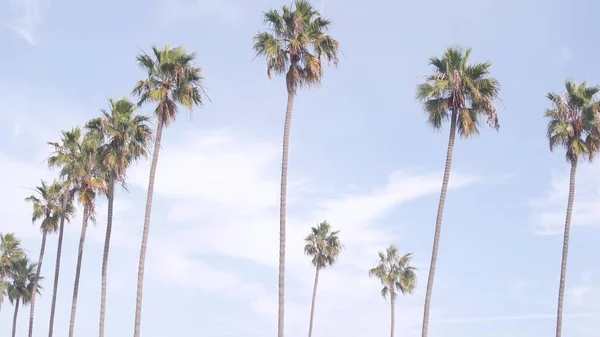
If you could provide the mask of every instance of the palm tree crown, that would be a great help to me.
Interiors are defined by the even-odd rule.
[[[89,139],[94,141],[97,144],[101,144],[99,151],[100,161],[105,167],[109,174],[113,175],[121,184],[124,184],[126,177],[126,171],[134,160],[139,158],[148,156],[148,146],[152,137],[152,133],[149,124],[149,119],[147,116],[135,115],[136,105],[126,99],[122,99],[115,101],[110,98],[109,103],[110,111],[101,110],[102,117],[90,120],[86,125]]]
[[[369,270],[369,276],[378,278],[384,286],[380,294],[385,298],[389,295],[395,296],[399,290],[402,294],[412,294],[416,287],[416,269],[410,265],[412,255],[411,253],[400,256],[399,250],[395,245],[391,245],[385,252],[379,252],[379,261],[376,267]]]
[[[172,48],[168,44],[162,50],[152,46],[152,57],[144,52],[137,56],[138,65],[147,72],[147,79],[138,81],[132,93],[139,97],[138,105],[142,105],[148,102],[156,103],[155,113],[160,123],[167,126],[176,119],[179,103],[190,111],[196,106],[203,106],[206,95],[202,84],[203,80],[202,71],[199,67],[195,67],[193,63],[197,56],[197,53],[187,53],[182,46]]]
[[[305,239],[305,245],[304,250],[305,254],[312,257],[312,263],[317,269],[322,269],[335,263],[343,247],[338,236],[339,231],[330,232],[330,224],[326,221],[321,223],[316,227],[311,227],[311,233]]]
[[[24,251],[21,247],[21,241],[16,237],[14,233],[8,233],[6,234],[0,234],[0,281],[10,276],[13,267],[13,263],[17,260],[24,256]]]
[[[23,256],[22,257],[14,261],[10,276],[12,281],[8,285],[6,290],[9,299],[11,303],[15,303],[15,301],[21,301],[21,303],[26,304],[30,301],[33,291],[35,282],[36,284],[37,294],[39,294],[42,288],[39,284],[39,281],[43,279],[43,277],[36,278],[38,263],[31,263],[27,257]]]
[[[456,117],[458,133],[462,136],[467,137],[478,134],[482,122],[482,118],[486,118],[489,125],[496,129],[500,128],[494,102],[498,98],[499,88],[498,81],[490,76],[489,70],[491,66],[490,62],[468,64],[471,48],[464,50],[458,47],[450,47],[445,52],[442,58],[431,57],[429,62],[434,68],[434,73],[427,77],[427,81],[417,87],[416,99],[422,102],[424,109],[428,116],[428,122],[434,129],[440,129],[444,121]]]
[[[34,195],[29,196],[25,200],[32,203],[33,210],[32,215],[32,222],[35,222],[41,219],[42,221],[40,228],[41,232],[52,233],[57,232],[61,213],[61,199],[63,186],[55,180],[50,185],[42,180],[41,185],[36,187],[35,190],[41,199]]]
[[[293,9],[283,5],[281,12],[273,10],[264,13],[264,22],[268,25],[269,31],[260,33],[255,36],[253,47],[258,56],[265,56],[267,63],[267,73],[270,78],[273,73],[277,75],[286,73],[286,80],[288,93],[295,94],[297,88],[305,85],[310,87],[320,84],[323,73],[322,61],[323,57],[328,62],[337,65],[339,60],[340,46],[338,42],[326,33],[332,23],[330,19],[324,18],[307,0],[295,0]]]
[[[566,151],[566,160],[570,162],[575,161],[581,157],[592,160],[600,147],[600,132],[598,115],[600,112],[600,103],[594,100],[594,96],[600,91],[600,87],[596,86],[590,86],[585,82],[578,84],[567,80],[565,84],[566,92],[562,94],[548,93],[547,97],[552,103],[553,107],[545,112],[545,117],[549,118],[547,130],[547,136],[549,143],[551,152],[558,146],[564,147]]]

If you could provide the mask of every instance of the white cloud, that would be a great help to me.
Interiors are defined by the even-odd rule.
[[[37,42],[37,34],[42,22],[42,18],[43,0],[9,0],[9,4],[13,12],[15,13],[13,18],[4,24],[14,31],[22,38],[30,44],[34,46]]]
[[[278,206],[280,149],[278,141],[261,140],[228,130],[216,130],[187,135],[183,141],[164,144],[159,159],[155,189],[155,207],[160,204],[162,210],[167,201],[167,223],[151,230],[161,240],[151,243],[149,262],[154,280],[232,296],[245,301],[254,314],[266,318],[276,317],[276,271],[278,255]],[[303,240],[310,226],[326,219],[338,230],[346,248],[335,268],[326,269],[321,275],[316,309],[320,317],[343,316],[344,328],[328,320],[317,320],[314,330],[324,334],[330,333],[358,336],[373,334],[373,322],[389,318],[389,304],[379,296],[381,286],[377,280],[369,279],[366,272],[377,257],[376,253],[397,239],[397,233],[383,221],[384,216],[403,203],[438,192],[441,181],[441,172],[421,173],[397,172],[390,174],[378,187],[336,196],[311,197],[314,206],[297,210],[293,201],[303,198],[296,190],[311,190],[306,177],[291,177],[290,202],[288,212],[286,270],[287,279],[286,324],[296,336],[304,333],[314,274],[314,270],[302,252]],[[398,300],[398,325],[410,335],[416,335],[422,308],[419,295]],[[227,259],[271,271],[273,276],[268,286],[263,276],[252,276],[228,263],[215,263],[215,259]],[[130,185],[145,189],[147,184],[148,163],[133,168],[130,174]],[[453,172],[450,188],[456,188],[476,182],[477,178]],[[376,330],[385,333],[388,325],[380,325]],[[353,321],[348,317],[362,317]],[[276,321],[269,318],[268,325]]]
[[[559,172],[553,171],[551,176],[550,187],[542,197],[529,201],[532,208],[530,219],[534,233],[541,235],[559,235],[563,233],[568,194],[569,182],[569,172],[565,171]],[[572,221],[572,227],[589,226],[598,226],[600,223],[600,212],[597,207],[600,203],[600,169],[596,166],[579,164],[576,179],[576,190]]]

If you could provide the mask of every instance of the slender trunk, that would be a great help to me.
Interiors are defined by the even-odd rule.
[[[53,290],[51,305],[50,319],[49,324],[49,331],[48,336],[51,337],[53,336],[54,319],[55,315],[56,303],[58,286],[60,267],[64,229],[65,217],[63,213],[61,216],[60,223],[58,240],[57,249]],[[62,208],[64,211],[68,204],[70,197],[64,197]]]
[[[147,195],[144,224],[138,270],[136,309],[135,316],[134,337],[140,337],[141,329],[142,302],[143,298],[144,268],[145,266],[146,252],[149,232],[152,203],[154,185],[158,159],[163,127],[163,122],[159,116],[151,165]]]
[[[390,301],[391,305],[391,337],[394,337],[395,333],[395,294],[393,290],[393,283],[390,289],[392,289],[390,298],[392,299]]]
[[[111,176],[109,183],[107,196],[108,202],[107,225],[105,239],[103,256],[102,265],[101,288],[100,313],[99,326],[99,337],[104,337],[105,324],[106,306],[107,277],[107,268],[108,264],[110,243],[112,227],[114,197],[115,177]]]
[[[85,239],[89,216],[89,210],[86,208],[84,208],[83,220],[80,239],[79,244],[77,260],[73,293],[72,304],[70,319],[69,332],[68,336],[73,337],[74,335],[75,318],[76,312],[78,293],[82,260],[83,255],[83,251]]]
[[[12,335],[12,337],[15,337],[16,335],[16,326],[18,313],[19,305],[20,298],[17,298],[16,302],[15,300],[15,306],[13,318]]]
[[[312,335],[313,324],[314,314],[315,303],[316,297],[319,274],[320,269],[316,268],[315,278],[314,283],[312,298],[311,310],[310,313],[309,328],[308,337],[311,337]]]
[[[279,269],[278,292],[278,337],[284,337],[284,315],[285,293],[285,259],[286,237],[286,216],[287,178],[288,164],[289,142],[292,116],[292,112],[295,94],[292,90],[288,90],[288,97],[285,120],[284,127],[282,158],[281,184],[280,191],[280,216],[279,255]]]
[[[445,167],[437,214],[436,223],[432,253],[426,291],[423,322],[422,329],[422,337],[428,337],[428,332],[429,318],[431,299],[435,274],[438,251],[440,238],[444,207],[451,168],[453,150],[454,146],[456,133],[457,113],[456,111],[452,111],[451,118],[451,122],[449,138],[447,150]]]
[[[564,291],[566,280],[567,266],[571,219],[574,200],[575,192],[575,183],[577,163],[577,159],[572,161],[571,165],[568,200],[565,223],[563,243],[562,259],[558,298],[557,318],[556,333],[556,337],[561,337],[562,329],[562,315],[563,309]]]
[[[47,231],[43,230],[42,239],[39,258],[38,263],[36,274],[36,278],[34,281],[33,288],[31,296],[30,305],[30,310],[29,327],[28,336],[31,337],[33,336],[33,325],[34,321],[35,303],[38,281],[40,276],[45,249],[47,236]]]

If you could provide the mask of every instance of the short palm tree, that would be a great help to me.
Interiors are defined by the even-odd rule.
[[[323,61],[337,65],[340,46],[338,42],[326,33],[332,23],[331,19],[324,18],[307,0],[296,0],[292,8],[283,5],[281,12],[274,9],[264,13],[264,22],[268,27],[268,31],[257,34],[254,38],[253,48],[257,55],[266,58],[268,76],[285,74],[287,91],[288,95],[284,127],[280,198],[279,276],[278,307],[278,337],[284,337],[285,270],[286,207],[288,156],[293,104],[298,89],[304,86],[313,87],[320,85],[323,74]]]
[[[21,256],[19,259],[14,261],[11,273],[11,280],[8,284],[6,289],[9,300],[14,306],[14,310],[12,332],[12,337],[16,337],[16,325],[18,314],[20,304],[26,305],[30,303],[31,298],[34,291],[39,294],[42,288],[39,284],[39,282],[42,278],[37,276],[38,263],[32,263],[25,256]]]
[[[551,102],[552,108],[547,110],[544,115],[548,118],[547,137],[549,141],[550,150],[554,151],[558,146],[564,148],[566,153],[566,159],[571,165],[570,171],[569,190],[565,223],[558,299],[556,337],[561,337],[564,290],[566,279],[567,263],[572,210],[574,201],[576,172],[578,162],[582,159],[592,161],[600,148],[600,122],[599,118],[600,103],[593,98],[600,90],[600,86],[590,86],[585,82],[579,84],[567,80],[565,84],[566,90],[565,94],[548,93],[547,97]]]
[[[154,112],[157,119],[157,125],[149,179],[146,204],[138,273],[134,337],[140,337],[143,292],[144,270],[152,205],[152,201],[158,158],[160,150],[163,128],[175,121],[180,105],[190,112],[196,107],[203,107],[206,97],[203,85],[202,69],[193,65],[197,55],[193,53],[187,53],[183,47],[172,48],[167,44],[162,50],[152,46],[152,55],[143,52],[137,56],[138,65],[147,72],[146,79],[139,81],[133,90],[133,94],[139,97],[138,105],[141,106],[147,103],[157,104]]]
[[[135,114],[136,105],[124,98],[116,101],[109,99],[110,111],[102,110],[102,117],[93,119],[86,124],[89,134],[97,143],[101,144],[99,153],[101,162],[104,166],[108,175],[107,197],[108,201],[107,224],[102,265],[101,298],[99,328],[99,337],[104,337],[108,261],[112,227],[115,186],[118,181],[125,188],[126,172],[132,162],[140,158],[146,158],[148,154],[148,147],[152,137],[148,117]]]
[[[401,256],[398,249],[395,245],[391,245],[385,252],[379,252],[379,260],[377,266],[369,270],[369,276],[378,278],[381,282],[383,286],[381,294],[385,299],[390,295],[391,313],[391,337],[394,337],[395,329],[395,300],[397,295],[397,291],[404,295],[413,293],[416,287],[417,280],[416,273],[416,269],[410,265],[412,254],[410,253]]]
[[[34,223],[41,220],[40,229],[42,236],[36,279],[39,279],[44,257],[47,235],[58,232],[61,210],[60,200],[61,198],[62,186],[59,182],[55,181],[49,184],[42,180],[41,185],[35,188],[36,195],[29,196],[25,200],[32,203],[33,210],[32,213],[32,222]],[[33,281],[33,289],[30,300],[30,315],[28,336],[33,337],[33,327],[35,308],[35,300],[37,289],[37,284]]]
[[[85,240],[88,222],[90,221],[95,222],[95,216],[96,212],[95,207],[96,193],[106,191],[106,182],[98,164],[98,153],[99,145],[83,136],[80,128],[75,128],[68,132],[63,132],[63,139],[62,144],[54,143],[50,143],[54,148],[53,154],[49,157],[48,162],[51,167],[57,166],[61,168],[60,176],[67,179],[75,184],[76,195],[79,202],[83,208],[83,220],[79,244],[76,268],[69,328],[69,337],[73,337],[81,268]]]
[[[490,75],[491,62],[469,64],[470,48],[464,50],[458,47],[449,47],[441,58],[435,57],[430,58],[429,62],[434,68],[433,74],[427,77],[427,81],[417,87],[416,98],[423,104],[423,108],[428,118],[428,122],[434,129],[439,130],[443,127],[444,122],[450,121],[449,139],[442,185],[437,214],[433,247],[427,285],[422,331],[422,337],[428,336],[429,313],[437,260],[444,206],[450,175],[453,152],[456,134],[468,138],[479,133],[484,120],[493,128],[498,129],[499,127],[495,105],[499,92],[499,82]]]
[[[305,245],[304,250],[305,254],[312,257],[312,263],[316,270],[312,298],[310,315],[308,336],[311,337],[312,333],[314,313],[315,302],[320,270],[334,264],[342,250],[343,246],[338,236],[339,231],[331,231],[330,225],[326,220],[317,226],[311,228],[311,232],[305,239]]]

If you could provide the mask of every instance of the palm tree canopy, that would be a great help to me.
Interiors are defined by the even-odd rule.
[[[9,276],[12,269],[14,261],[20,259],[25,253],[21,246],[21,241],[16,237],[14,233],[8,233],[6,234],[0,234],[0,280],[1,280]]]
[[[340,44],[325,32],[331,27],[332,20],[323,17],[307,0],[296,0],[291,8],[287,6],[283,6],[281,11],[273,10],[264,13],[264,22],[268,27],[268,31],[257,34],[254,38],[254,43],[253,47],[257,55],[265,57],[267,64],[267,73],[270,79],[273,73],[277,75],[286,73],[286,80],[288,92],[295,93],[297,88],[303,86],[315,86],[320,84],[323,73],[322,59],[337,66],[339,60]]]
[[[482,123],[482,119],[486,118],[488,125],[498,130],[499,126],[495,103],[499,93],[499,82],[490,75],[491,62],[469,64],[469,59],[471,52],[471,48],[464,50],[459,47],[449,47],[441,58],[435,57],[430,58],[429,63],[434,67],[434,73],[428,77],[425,83],[418,85],[415,98],[423,104],[423,108],[427,115],[429,124],[435,129],[440,129],[444,121],[448,120],[452,113],[456,114],[457,122],[457,131],[461,136],[468,137],[478,134]]]
[[[562,94],[548,93],[547,97],[552,103],[552,108],[547,110],[543,116],[549,118],[547,129],[547,137],[549,141],[550,150],[552,151],[558,146],[564,147],[566,151],[566,157],[567,161],[572,162],[582,157],[591,161],[600,147],[600,128],[598,116],[600,109],[600,103],[593,98],[600,90],[600,86],[590,86],[585,82],[578,84],[568,80],[565,83],[566,92]]]
[[[48,159],[48,163],[49,167],[60,167],[60,176],[68,182],[67,184],[72,184],[73,190],[78,196],[78,200],[88,212],[90,219],[95,222],[95,197],[97,192],[102,192],[106,191],[106,173],[103,166],[99,164],[99,145],[94,137],[88,137],[83,135],[80,128],[76,127],[69,131],[62,131],[62,138],[60,143],[56,142],[47,143],[52,146],[54,150]]]
[[[391,245],[385,252],[379,252],[379,260],[377,266],[369,270],[369,276],[378,278],[384,286],[381,293],[384,298],[391,294],[396,295],[398,290],[403,294],[412,294],[416,288],[417,281],[416,276],[416,268],[410,265],[413,254],[409,253],[401,256],[398,249],[395,245]]]
[[[144,158],[148,157],[148,147],[152,138],[152,133],[149,123],[149,117],[135,114],[136,105],[128,100],[124,98],[116,101],[110,99],[109,102],[110,111],[101,110],[102,117],[90,120],[85,126],[88,131],[88,139],[99,145],[100,162],[123,186],[126,179],[126,171],[133,161],[139,158]]]
[[[34,223],[39,220],[42,220],[40,230],[47,233],[55,233],[58,229],[60,217],[62,211],[61,207],[62,193],[62,184],[56,181],[49,184],[42,180],[41,185],[35,188],[37,195],[31,195],[24,200],[32,203],[33,210],[32,213],[32,222]]]
[[[37,289],[36,294],[40,294],[42,288],[39,284],[43,277],[39,277],[36,282],[36,277],[38,264],[30,262],[28,258],[24,256],[14,261],[11,271],[11,280],[6,287],[6,291],[10,302],[13,303],[20,300],[23,304],[27,304],[31,299],[34,287],[34,284],[37,283]]]
[[[311,232],[305,239],[305,245],[304,250],[305,254],[312,257],[312,263],[316,268],[321,269],[333,265],[336,261],[343,247],[338,236],[339,231],[335,231],[331,232],[330,225],[326,220],[317,226],[311,228]]]
[[[133,94],[139,97],[138,106],[148,102],[158,103],[155,110],[159,122],[167,126],[176,119],[179,103],[191,112],[195,106],[202,107],[207,97],[203,85],[202,69],[193,65],[197,53],[187,53],[182,46],[172,48],[167,44],[162,50],[152,46],[152,56],[144,52],[137,55],[138,65],[147,72],[147,78],[138,82],[133,90]]]

